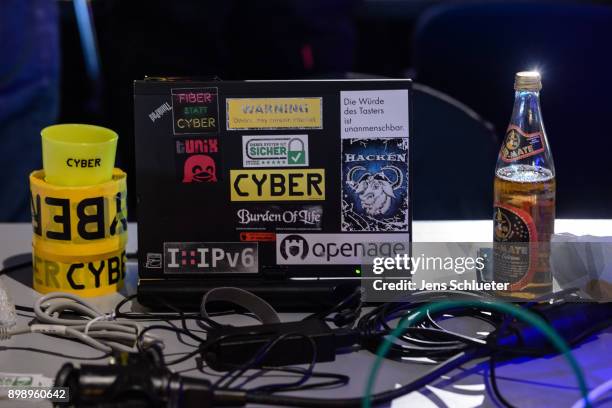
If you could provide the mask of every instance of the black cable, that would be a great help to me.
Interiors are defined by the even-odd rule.
[[[320,312],[314,313],[305,317],[303,320],[312,319],[319,319],[333,322],[336,326],[341,327],[352,326],[357,319],[359,318],[361,310],[363,304],[361,298],[361,289],[356,287],[355,291],[330,309]],[[332,319],[327,317],[336,312],[336,314]]]
[[[498,386],[496,374],[496,364],[495,357],[496,353],[492,353],[489,359],[489,367],[490,381],[494,394],[496,398],[504,407],[509,408],[515,408],[502,394]]]
[[[317,349],[316,344],[311,337],[298,333],[284,333],[271,340],[259,349],[251,359],[244,364],[230,371],[220,378],[213,386],[215,388],[220,387],[223,382],[229,379],[229,380],[224,386],[224,388],[229,388],[231,384],[237,380],[244,372],[262,362],[271,350],[279,343],[286,338],[292,336],[296,336],[301,337],[309,341],[312,353],[311,360],[308,370],[301,380],[294,383],[286,384],[289,386],[299,386],[308,380],[316,365],[317,355]]]
[[[249,389],[248,392],[260,392],[265,390],[267,392],[276,392],[281,391],[285,392],[292,391],[298,391],[319,388],[326,388],[344,386],[350,381],[350,377],[342,374],[319,372],[312,372],[309,378],[330,378],[330,381],[324,382],[324,381],[292,387],[286,386],[281,389],[269,389],[269,385],[265,385]],[[264,375],[268,372],[277,371],[281,371],[297,373],[303,373],[306,369],[295,367],[262,367],[262,371],[258,372],[256,377],[252,376],[239,386],[241,388],[249,382]]]
[[[183,337],[182,333],[178,332],[175,333],[178,342],[186,346],[191,348],[198,347],[198,345],[191,344],[186,341]],[[172,327],[176,329],[179,329],[179,327],[175,325],[172,321],[166,319],[165,323]],[[165,353],[164,356],[167,356],[170,355]],[[187,329],[191,332],[193,332],[194,331]]]
[[[459,353],[445,362],[439,365],[422,376],[399,388],[374,394],[371,397],[372,405],[376,405],[390,402],[394,399],[417,390],[426,385],[436,380],[441,376],[464,364],[469,361],[483,356],[482,352],[478,350],[472,350]],[[362,397],[330,399],[320,398],[309,398],[292,396],[274,395],[247,392],[244,397],[245,402],[258,404],[279,406],[291,406],[309,408],[353,407],[361,407]]]
[[[339,386],[348,384],[350,380],[350,377],[342,374],[316,371],[312,373],[312,378],[329,378],[334,379],[328,382],[321,382],[314,384],[306,384],[298,388],[292,389],[290,391],[295,391],[305,389],[334,386]],[[262,366],[254,375],[250,375],[247,379],[247,383],[263,376],[267,378],[286,377],[278,374],[274,374],[274,372],[281,372],[303,374],[305,369],[300,367],[276,367]],[[196,369],[203,374],[210,377],[220,377],[224,375],[213,371],[205,371],[206,365],[198,364],[195,369]],[[242,388],[245,383],[241,383],[237,388]],[[283,391],[289,391],[287,388]]]
[[[130,301],[131,301],[137,297],[137,294],[133,294],[123,299],[115,306],[114,313],[117,318],[121,318],[139,320],[179,320],[183,318],[198,319],[200,314],[196,313],[185,313],[181,316],[175,312],[171,313],[159,313],[145,312],[141,313],[131,312],[124,312],[120,309]]]
[[[140,353],[145,354],[145,348],[143,348],[142,340],[144,335],[148,332],[154,330],[160,330],[183,334],[189,337],[198,342],[201,341],[199,337],[192,334],[189,330],[185,330],[174,327],[168,326],[157,325],[153,325],[145,328],[140,332],[137,338],[136,342],[136,346]],[[174,365],[188,360],[194,356],[200,353],[200,349],[198,347],[197,349],[189,353],[184,356],[172,361],[164,363],[167,366]]]
[[[317,360],[317,348],[316,344],[312,338],[308,336],[304,336],[309,342],[312,354],[310,363],[307,369],[304,370],[302,378],[291,383],[270,384],[264,386],[258,387],[257,391],[262,392],[262,391],[269,392],[277,392],[282,390],[295,389],[304,385],[312,376]],[[290,333],[277,337],[276,342],[272,342],[265,352],[259,357],[258,362],[262,361],[269,352],[273,349],[275,345],[282,341],[283,337],[287,337],[291,335]]]
[[[391,346],[387,358],[397,361],[403,361],[407,358],[416,357],[427,357],[437,362],[443,361],[459,352],[475,345],[482,347],[486,344],[484,338],[451,332],[437,323],[436,316],[427,315],[426,320],[414,327],[406,328]],[[419,300],[418,302],[388,303],[380,306],[367,313],[358,321],[357,326],[360,336],[360,346],[374,353],[387,335],[393,330],[390,323],[405,317],[425,304]],[[443,316],[449,316],[453,318],[463,316],[470,316],[485,321],[493,327],[497,327],[502,318],[499,314],[484,314],[479,310],[471,308],[444,312]]]

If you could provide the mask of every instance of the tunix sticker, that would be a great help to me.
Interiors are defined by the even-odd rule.
[[[398,90],[356,91],[340,91],[341,138],[374,138],[409,137],[409,123],[408,90]]]
[[[277,129],[322,129],[322,97],[308,97],[298,98],[226,98],[227,124],[227,130]]]
[[[164,247],[164,273],[258,273],[258,248],[257,243],[237,242],[165,242]]]
[[[408,231],[409,227],[408,176],[408,138],[387,138],[383,139],[342,139],[342,176],[341,225],[342,231]]]
[[[216,183],[218,180],[219,158],[219,152],[218,139],[213,137],[208,138],[192,137],[174,139],[175,149],[175,162],[178,181],[185,184],[190,183]]]
[[[325,200],[325,169],[289,169],[241,170],[231,170],[230,172],[230,193],[231,201],[292,201]]]
[[[211,88],[176,88],[171,90],[172,96],[173,130],[175,135],[217,132],[219,128],[218,119],[218,89],[215,87]]]
[[[308,135],[280,135],[254,136],[242,135],[243,153],[243,167],[293,167],[308,166],[309,162],[308,153]]]

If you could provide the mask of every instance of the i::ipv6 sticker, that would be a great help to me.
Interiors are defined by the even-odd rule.
[[[366,138],[376,138],[409,137],[409,124],[408,89],[398,90],[340,91],[341,138],[345,139]]]

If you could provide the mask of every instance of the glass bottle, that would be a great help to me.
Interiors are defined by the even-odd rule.
[[[556,179],[553,160],[543,123],[540,105],[539,94],[542,87],[540,74],[534,71],[518,72],[515,78],[515,100],[511,120],[498,156],[494,185],[494,278],[496,282],[509,283],[508,289],[501,294],[524,299],[530,299],[552,291],[552,275],[550,269],[550,240],[554,232]]]

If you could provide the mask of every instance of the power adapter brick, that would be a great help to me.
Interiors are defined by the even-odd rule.
[[[358,332],[351,329],[331,329],[324,320],[316,319],[307,319],[302,321],[294,322],[235,327],[222,327],[209,332],[206,342],[202,344],[202,358],[210,367],[217,371],[227,371],[242,365],[252,360],[253,367],[294,365],[310,363],[313,359],[313,353],[315,362],[325,362],[334,361],[338,350],[355,345],[358,341]],[[265,350],[259,359],[255,357],[261,350]]]

